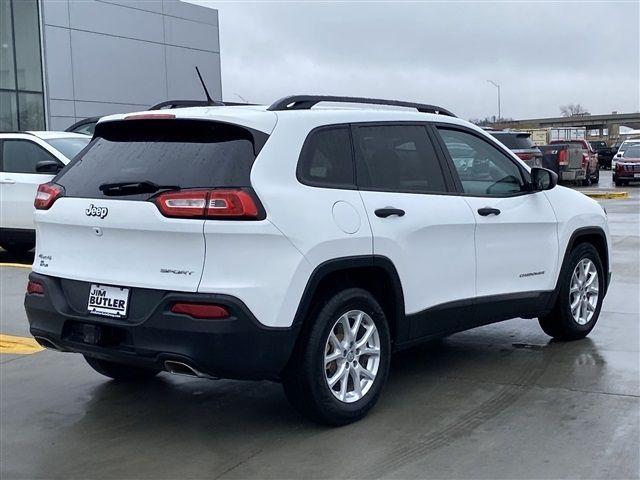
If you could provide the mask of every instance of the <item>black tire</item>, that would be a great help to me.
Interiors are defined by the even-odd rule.
[[[587,167],[586,175],[584,179],[582,181],[582,186],[590,186],[591,184],[591,173]]]
[[[35,247],[35,242],[5,242],[0,245],[3,249],[12,254],[19,255],[23,255],[27,253]]]
[[[598,184],[599,182],[600,167],[598,166],[591,180],[592,183],[594,184]]]
[[[598,253],[594,246],[588,243],[580,243],[571,252],[561,271],[556,302],[552,310],[548,315],[539,317],[540,326],[546,334],[557,340],[566,341],[576,340],[586,337],[594,327],[598,319],[602,304],[606,281],[605,273]],[[595,309],[591,318],[586,324],[581,325],[573,318],[570,306],[570,284],[573,273],[579,262],[584,259],[588,259],[592,261],[596,268],[599,284],[599,293]]]
[[[385,314],[373,295],[367,291],[359,288],[348,288],[328,297],[315,308],[309,320],[312,324],[303,331],[298,345],[283,376],[283,385],[287,397],[294,407],[315,421],[335,426],[348,424],[358,420],[365,416],[378,400],[388,373],[390,358],[390,334]],[[329,336],[336,322],[342,315],[351,310],[362,310],[373,320],[378,332],[380,343],[380,354],[378,371],[368,391],[359,400],[349,403],[339,400],[332,392],[325,377],[325,350]]]
[[[617,180],[614,180],[615,186],[619,187],[623,186],[623,182],[619,180],[615,179]]]
[[[146,368],[128,365],[95,358],[85,355],[84,357],[87,362],[94,370],[103,375],[118,381],[129,381],[129,382],[149,380],[158,374],[160,370]]]

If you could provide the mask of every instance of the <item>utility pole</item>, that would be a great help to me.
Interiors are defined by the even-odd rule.
[[[501,120],[501,100],[500,85],[492,80],[488,80],[486,81],[490,83],[497,88],[497,92],[498,110],[498,122],[502,121]]]

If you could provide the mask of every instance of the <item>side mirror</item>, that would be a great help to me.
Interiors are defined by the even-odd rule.
[[[36,163],[36,172],[41,173],[56,174],[63,168],[62,164],[56,161],[52,160],[43,160],[45,161],[40,161]]]
[[[533,167],[531,170],[531,179],[532,191],[538,191],[549,190],[553,188],[557,185],[558,179],[558,175],[554,172],[548,169],[543,168]]]

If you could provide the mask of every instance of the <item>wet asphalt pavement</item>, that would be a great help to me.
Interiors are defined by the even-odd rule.
[[[588,339],[570,343],[552,343],[534,320],[517,319],[465,332],[394,356],[389,381],[376,408],[363,421],[341,428],[327,428],[308,422],[289,406],[280,386],[276,383],[196,380],[163,374],[149,383],[138,385],[119,384],[100,376],[88,367],[81,356],[48,351],[27,355],[0,354],[0,479],[26,478],[98,479],[287,478],[640,478],[640,296],[640,184],[623,188],[632,194],[629,200],[602,200],[608,212],[614,247],[613,279],[598,324]],[[29,335],[22,302],[29,269],[0,266],[0,333],[15,335]],[[26,262],[29,258],[13,258],[0,250],[0,262]],[[600,188],[611,187],[610,173],[604,172]]]

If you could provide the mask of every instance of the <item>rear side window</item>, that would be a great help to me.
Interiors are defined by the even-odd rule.
[[[413,193],[434,193],[446,191],[445,179],[434,148],[427,133],[426,127],[419,125],[377,125],[375,126],[359,126],[355,128],[356,161],[357,181],[359,187],[363,189]]]
[[[176,120],[126,120],[98,125],[91,146],[79,155],[54,180],[65,188],[66,196],[92,198],[105,196],[100,189],[100,185],[124,182],[150,182],[160,186],[171,186],[179,189],[229,187],[249,187],[251,169],[259,148],[266,140],[266,134],[234,125],[208,121]],[[126,200],[150,198],[148,194],[126,195]]]
[[[2,160],[4,172],[18,173],[37,174],[36,166],[39,161],[55,161],[60,163],[56,158],[41,147],[33,142],[26,140],[4,140],[2,143]]]
[[[336,188],[354,188],[354,173],[351,140],[348,126],[340,126],[336,127],[328,127],[314,130],[309,135],[303,147],[297,169],[297,176],[301,183],[313,186]]]

